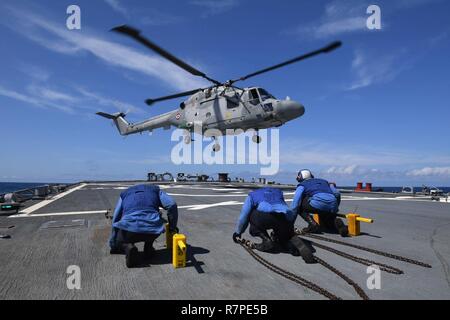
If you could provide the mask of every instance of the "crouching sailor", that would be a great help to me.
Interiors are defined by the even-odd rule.
[[[291,211],[288,207],[285,201],[281,190],[274,188],[263,188],[249,193],[243,205],[233,238],[236,243],[250,223],[250,235],[261,238],[262,242],[255,245],[255,249],[266,252],[272,252],[276,249],[276,245],[280,244],[283,249],[287,249],[293,255],[301,255],[305,262],[310,263],[315,262],[311,249],[303,243],[301,239],[295,235],[294,228],[296,213]],[[266,230],[273,229],[273,235],[271,238]]]
[[[126,264],[128,268],[135,267],[138,263],[138,250],[134,243],[144,242],[144,255],[149,258],[154,251],[153,244],[156,238],[165,231],[164,222],[159,211],[160,206],[167,211],[170,232],[178,232],[177,226],[178,214],[177,206],[174,200],[166,193],[160,190],[158,186],[141,184],[131,187],[121,193],[116,206],[112,222],[112,231],[109,243],[111,249],[110,254],[126,254]]]
[[[341,198],[340,193],[335,187],[326,180],[315,178],[309,169],[299,171],[297,178],[298,184],[291,207],[291,210],[299,215],[308,223],[308,227],[304,228],[302,232],[311,233],[317,233],[322,230],[326,231],[337,232],[343,237],[348,236],[348,228],[341,219],[337,218]],[[310,216],[315,213],[319,215],[320,225]]]

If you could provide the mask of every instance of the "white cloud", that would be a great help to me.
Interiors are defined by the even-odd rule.
[[[342,167],[338,167],[332,166],[334,167],[328,168],[325,172],[328,174],[349,175],[351,175],[355,173],[358,168],[358,166],[356,165],[348,165],[350,166]]]
[[[450,177],[450,167],[423,167],[425,168],[410,170],[412,171],[407,172],[407,175],[412,176],[437,176]]]
[[[77,88],[78,91],[85,97],[94,101],[98,104],[102,106],[111,107],[115,107],[118,111],[122,112],[139,114],[143,114],[144,112],[143,110],[131,104],[115,99],[105,97],[100,94],[89,91],[83,88]]]
[[[6,97],[30,104],[41,107],[43,107],[39,102],[38,100],[34,98],[6,88],[2,86],[0,86],[0,95]]]
[[[121,4],[119,0],[104,0],[113,10],[121,14],[126,17],[128,17],[128,12],[126,8]]]
[[[95,93],[82,88],[76,88],[80,95],[73,95],[42,85],[35,85],[33,84],[27,87],[27,93],[22,93],[0,86],[0,96],[2,96],[22,102],[32,106],[47,109],[56,109],[71,114],[76,114],[75,110],[87,109],[91,113],[93,109],[98,110],[98,106],[108,107],[112,107],[121,112],[128,112],[136,114],[144,114],[143,110],[131,104],[109,97],[107,98],[98,93]],[[95,102],[95,107],[91,106],[92,102]]]
[[[230,10],[238,6],[240,1],[236,0],[218,0],[220,1],[214,0],[193,0],[189,2],[191,3],[190,4],[203,8],[205,10],[202,14],[202,17],[208,17],[214,15],[220,14]]]
[[[122,1],[116,0],[104,0],[114,11],[120,14],[128,20],[137,21],[142,25],[157,26],[162,26],[177,23],[183,20],[181,18],[171,14],[165,13],[153,8],[145,8],[145,10],[142,10],[136,7],[128,9],[123,6]],[[141,16],[141,12],[145,14],[145,16]]]
[[[335,145],[320,141],[312,140],[304,141],[283,139],[280,146],[280,156],[282,163],[279,173],[276,178],[286,182],[291,181],[298,170],[304,168],[310,168],[317,177],[322,177],[339,183],[352,185],[357,181],[365,181],[388,185],[401,185],[408,183],[419,185],[426,183],[446,185],[450,176],[450,156],[443,154],[421,153],[417,150],[403,150],[398,148],[394,150],[383,146],[377,148],[372,145],[358,145],[342,143]]]
[[[21,63],[18,69],[27,76],[31,78],[36,81],[43,82],[47,81],[50,77],[50,72],[47,70],[39,66],[33,65],[26,63]]]
[[[55,109],[71,114],[75,113],[74,112],[73,108],[62,104],[56,103],[52,101],[46,100],[34,95],[24,94],[25,93],[20,93],[16,91],[8,89],[0,85],[0,95],[6,97],[31,105],[35,107],[44,108],[51,108]]]
[[[65,54],[75,54],[81,52],[88,52],[108,64],[129,70],[136,71],[161,80],[172,87],[178,90],[187,90],[205,86],[208,84],[203,80],[193,76],[169,62],[159,57],[141,53],[140,51],[118,44],[103,39],[90,34],[85,30],[81,33],[70,31],[51,22],[44,18],[31,13],[10,9],[13,14],[18,18],[18,21],[23,23],[22,29],[17,30],[30,39],[47,48],[54,51]],[[46,36],[36,34],[37,28],[41,33],[45,32]]]
[[[421,154],[416,150],[394,150],[381,146],[377,148],[372,145],[361,145],[340,143],[338,146],[328,143],[322,141],[310,140],[302,142],[297,139],[283,139],[280,145],[280,158],[282,158],[283,167],[306,167],[311,166],[329,168],[335,167],[335,170],[343,171],[343,168],[349,170],[352,168],[356,171],[366,168],[395,168],[400,170],[421,166],[438,166],[442,167],[450,165],[450,156],[446,155],[432,154]]]
[[[36,33],[36,30],[30,30],[25,32],[24,31],[24,35],[33,41],[48,49],[59,53],[73,55],[79,53],[82,49],[74,44],[62,41],[61,39],[54,39],[50,40],[46,37]]]
[[[396,78],[400,73],[409,68],[411,64],[411,60],[405,57],[406,53],[404,50],[396,54],[374,55],[376,54],[369,55],[361,50],[356,50],[354,56],[351,67],[353,73],[355,77],[351,85],[346,88],[348,90],[354,90],[370,86],[374,84],[385,83],[389,82]]]
[[[295,29],[292,33],[307,37],[318,38],[325,38],[345,33],[368,30],[366,26],[366,21],[368,16],[366,13],[367,5],[358,1],[353,0],[351,1],[332,1],[325,6],[325,12],[319,20],[309,25],[302,25]]]
[[[295,29],[287,33],[299,35],[305,38],[313,38],[318,39],[345,34],[365,31],[372,32],[366,27],[366,22],[368,17],[367,10],[368,6],[375,3],[381,7],[382,25],[382,30],[388,27],[387,17],[396,12],[402,12],[407,9],[414,8],[423,5],[427,5],[433,2],[438,2],[441,0],[405,0],[389,1],[373,3],[373,2],[357,0],[335,0],[326,4],[322,15],[318,20],[306,25],[303,23]]]
[[[311,33],[314,37],[319,38],[324,38],[350,32],[357,31],[363,31],[366,27],[366,18],[360,17],[349,17],[351,18],[338,19],[340,20],[325,22],[319,26],[313,27],[308,27],[298,29],[302,33]]]
[[[28,91],[41,98],[45,100],[49,100],[58,102],[62,102],[73,103],[78,101],[79,100],[75,97],[70,95],[69,94],[58,91],[42,86],[40,86],[32,85],[28,87]]]

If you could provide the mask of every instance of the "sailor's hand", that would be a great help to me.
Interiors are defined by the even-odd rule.
[[[241,237],[241,234],[239,234],[235,232],[232,237],[233,237],[233,241],[236,243],[238,243],[238,239],[242,238]]]

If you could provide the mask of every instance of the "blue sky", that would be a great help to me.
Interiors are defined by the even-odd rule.
[[[127,1],[122,0],[62,1],[3,1],[0,5],[1,68],[0,85],[1,136],[0,181],[74,181],[82,179],[129,179],[144,178],[147,172],[215,173],[223,170],[248,177],[259,175],[259,167],[254,165],[215,166],[176,166],[170,162],[170,152],[175,143],[170,141],[170,131],[156,130],[152,136],[145,134],[121,138],[109,122],[95,115],[96,111],[129,111],[127,118],[134,122],[174,109],[180,101],[167,101],[149,108],[144,103],[145,99],[201,86],[205,83],[156,56],[131,40],[108,31],[114,26],[127,23],[141,29],[146,36],[216,79],[227,80],[288,59],[336,40],[343,40],[343,47],[329,55],[323,55],[247,81],[246,86],[260,85],[281,99],[287,96],[304,103],[306,114],[280,128],[281,167],[278,176],[268,178],[292,183],[297,169],[309,168],[319,175],[343,185],[352,185],[360,180],[380,185],[429,184],[450,185],[450,67],[450,25],[448,18],[450,3],[438,0],[348,1],[256,1],[247,0]],[[72,3],[81,7],[82,30],[66,30],[66,9]],[[366,9],[372,3],[381,7],[382,30],[366,29]]]

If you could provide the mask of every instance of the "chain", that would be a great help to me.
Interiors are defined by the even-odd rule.
[[[365,251],[396,260],[428,268],[432,268],[432,266],[423,262],[393,254],[388,252],[381,251],[374,249],[342,241],[331,239],[325,237],[304,232],[297,229],[295,229],[296,234],[307,237],[328,242],[342,245],[354,248]],[[390,273],[395,273],[399,274],[404,272],[397,273],[401,270],[385,265],[377,263],[373,263],[382,267],[387,267],[393,271],[396,269],[398,271]],[[366,264],[362,262],[372,262],[372,261],[365,259],[354,257],[360,261],[354,261]],[[339,252],[345,255],[338,254],[342,256],[347,255],[353,261],[353,256],[347,254],[342,252]],[[327,250],[333,252],[334,249],[327,247],[325,247],[331,250]],[[324,247],[322,244],[322,248]],[[384,270],[388,272],[390,271]]]
[[[279,267],[271,263],[259,255],[253,250],[254,244],[248,240],[242,238],[238,243],[256,260],[264,266],[270,270],[296,283],[320,294],[331,300],[343,300],[327,290],[301,277]]]
[[[282,276],[297,283],[323,295],[328,298],[332,300],[342,300],[325,289],[297,275],[291,273],[269,262],[253,251],[254,244],[248,240],[241,239],[240,243],[249,254],[259,262],[265,266],[269,269]],[[344,274],[323,260],[315,256],[315,260],[320,264],[334,273],[345,281],[354,288],[358,295],[364,300],[369,300],[369,298],[362,288],[356,283]]]
[[[334,273],[345,281],[354,288],[357,294],[364,300],[369,300],[369,298],[362,288],[356,283],[351,279],[337,269],[316,256],[315,257],[316,261],[320,264]]]
[[[362,264],[366,266],[376,265],[379,266],[380,270],[382,270],[388,273],[395,274],[402,274],[405,273],[401,270],[392,266],[367,259],[366,259],[359,257],[354,256],[349,254],[330,247],[320,244],[316,242],[310,241],[314,246],[333,253],[355,262]]]

